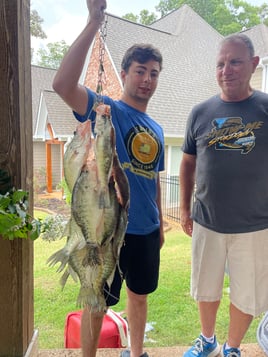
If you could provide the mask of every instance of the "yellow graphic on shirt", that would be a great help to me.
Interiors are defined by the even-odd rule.
[[[143,133],[139,133],[133,138],[131,146],[132,146],[132,152],[136,159],[145,164],[148,164],[154,161],[158,150],[158,144],[155,139],[145,132],[141,132]]]
[[[130,161],[129,163],[123,163],[123,167],[128,169],[132,172],[139,175],[149,178],[155,178],[157,174],[154,170],[158,162],[161,149],[161,145],[159,139],[155,133],[151,129],[144,127],[140,126],[136,126],[131,129],[126,137],[125,141]]]
[[[256,138],[253,130],[260,129],[264,122],[261,121],[252,122],[245,124],[243,123],[242,118],[238,117],[228,117],[226,118],[218,118],[213,120],[212,124],[213,128],[207,136],[209,140],[208,147],[214,145],[215,145],[216,150],[240,150],[242,154],[246,154],[250,152],[254,147]]]

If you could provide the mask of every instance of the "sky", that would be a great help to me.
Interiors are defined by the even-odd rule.
[[[32,38],[32,47],[36,49],[50,42],[57,42],[63,40],[69,45],[71,44],[82,30],[86,23],[88,14],[86,0],[31,0],[31,8],[37,10],[38,14],[43,20],[42,27],[47,36],[47,40],[43,40]],[[117,16],[122,16],[129,12],[137,15],[144,9],[156,13],[155,7],[159,4],[160,0],[107,0],[107,12]],[[247,0],[247,2],[253,5],[262,5],[266,0]]]
[[[88,13],[86,2],[86,0],[31,0],[31,8],[37,10],[38,14],[43,20],[42,27],[48,38],[44,41],[32,39],[33,44],[32,48],[38,46],[38,43],[42,44],[44,42],[55,42],[63,40],[69,45],[73,42],[86,24]],[[134,0],[107,0],[107,12],[117,16],[122,16],[128,13],[139,14],[141,10],[146,9],[151,12],[156,12],[155,7],[159,2],[159,0]]]

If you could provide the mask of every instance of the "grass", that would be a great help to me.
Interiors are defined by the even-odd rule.
[[[174,229],[166,233],[166,241],[161,253],[161,264],[159,284],[158,288],[153,294],[149,295],[148,323],[152,324],[153,330],[146,334],[145,346],[160,347],[182,345],[189,345],[200,332],[200,327],[197,306],[189,294],[191,262],[190,253],[191,240],[183,233]],[[70,312],[77,311],[76,300],[79,289],[79,285],[69,278],[63,291],[58,281],[62,275],[56,272],[57,267],[48,267],[46,261],[50,255],[64,246],[65,240],[49,242],[39,239],[35,241],[34,258],[34,293],[35,315],[35,328],[39,328],[39,349],[55,349],[64,347],[64,328],[66,315]],[[216,334],[220,342],[224,342],[227,336],[228,324],[228,307],[229,303],[228,292],[228,280],[226,277],[225,282],[224,294],[218,315]],[[256,343],[256,330],[261,317],[254,320],[243,342],[248,343]],[[122,289],[120,302],[113,309],[120,312],[125,310],[126,298],[125,289]],[[41,217],[42,212],[35,212],[36,216]]]

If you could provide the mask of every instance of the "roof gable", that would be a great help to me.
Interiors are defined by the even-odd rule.
[[[215,29],[210,26],[203,18],[194,11],[191,7],[185,4],[180,7],[170,12],[150,25],[150,27],[160,30],[165,31],[177,36],[186,34],[187,27],[190,30],[189,33],[191,36],[191,29],[197,26],[201,29],[204,36],[206,36],[206,32],[212,30],[218,33]]]
[[[57,70],[33,65],[31,65],[32,75],[32,107],[33,127],[34,139],[41,140],[51,139],[48,135],[47,128],[47,124],[50,123],[55,138],[63,138],[64,140],[73,133],[77,123],[71,110],[56,93],[52,90],[52,83]]]
[[[52,85],[53,79],[56,73],[55,69],[41,67],[39,66],[32,65],[31,67],[32,87],[32,108],[33,128],[33,132],[37,131],[36,130],[36,126],[39,110],[40,101],[43,90],[52,90]]]

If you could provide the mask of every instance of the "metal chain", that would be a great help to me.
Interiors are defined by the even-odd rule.
[[[103,23],[99,31],[99,62],[98,79],[96,92],[97,94],[97,101],[98,103],[102,102],[103,88],[103,76],[105,71],[104,70],[104,64],[105,46],[107,34],[107,26],[108,18],[107,14],[105,14],[105,18]]]

